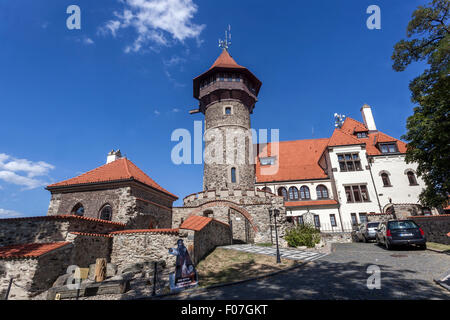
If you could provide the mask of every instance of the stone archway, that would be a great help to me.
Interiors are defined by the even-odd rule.
[[[259,229],[254,225],[253,220],[248,211],[241,207],[236,203],[226,200],[213,200],[205,203],[195,208],[189,216],[198,215],[202,215],[206,211],[212,210],[214,213],[214,218],[229,225],[232,231],[234,243],[254,243],[255,234]]]

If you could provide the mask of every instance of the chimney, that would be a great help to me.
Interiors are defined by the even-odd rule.
[[[374,119],[372,113],[371,107],[369,105],[365,104],[364,104],[361,109],[362,116],[365,126],[368,128],[369,132],[375,132],[377,131]]]
[[[122,156],[119,148],[117,151],[112,150],[112,151],[108,153],[107,158],[107,164],[114,161],[119,159],[123,157]]]

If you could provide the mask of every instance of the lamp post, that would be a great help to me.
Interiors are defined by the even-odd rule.
[[[277,249],[276,256],[277,260],[276,261],[277,263],[281,263],[281,261],[279,249],[278,237],[277,228],[277,223],[276,225],[277,220],[277,216],[279,216],[280,211],[277,209],[271,209],[269,212],[272,217],[272,213],[274,217],[276,238],[276,245]]]

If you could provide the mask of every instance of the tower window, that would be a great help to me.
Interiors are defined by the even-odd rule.
[[[231,107],[226,107],[225,110],[225,114],[227,115],[231,115]]]
[[[108,205],[103,206],[100,213],[100,219],[104,220],[111,221],[112,217],[112,210],[111,206],[107,204]]]
[[[231,168],[231,181],[232,183],[236,183],[236,168],[232,167],[234,168]]]

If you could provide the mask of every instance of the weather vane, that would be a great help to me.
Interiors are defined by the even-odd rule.
[[[337,128],[341,128],[343,124],[345,119],[345,115],[343,115],[335,113],[334,115],[335,121],[335,127]]]
[[[225,39],[223,40],[219,39],[219,47],[225,50],[229,50],[228,49],[231,45],[231,27],[232,26],[228,25],[228,30],[225,30]]]

